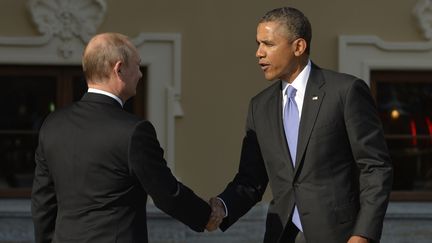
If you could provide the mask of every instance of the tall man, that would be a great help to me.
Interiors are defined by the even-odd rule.
[[[139,53],[126,36],[114,33],[99,34],[91,39],[84,51],[82,63],[89,89],[82,99],[68,107],[54,112],[47,117],[40,131],[38,147],[36,153],[36,167],[32,195],[32,212],[35,229],[36,243],[59,242],[125,242],[147,242],[146,213],[147,194],[152,197],[157,207],[197,231],[203,231],[211,213],[209,205],[198,197],[188,188],[177,181],[166,164],[152,124],[124,111],[122,106],[126,100],[135,95],[137,83],[141,78]]]
[[[220,200],[213,198],[211,203],[214,210],[222,209],[226,204],[227,215],[220,226],[221,230],[226,230],[260,200],[269,181],[273,197],[268,210],[264,243],[306,242],[311,243],[334,243],[375,242],[379,241],[392,184],[392,167],[384,138],[380,121],[368,87],[365,82],[355,77],[322,69],[311,62],[309,58],[311,35],[311,26],[307,18],[297,9],[285,7],[271,10],[260,21],[257,28],[257,58],[267,80],[279,80],[251,99],[246,126],[246,134],[243,141],[239,170],[234,179],[219,196]]]

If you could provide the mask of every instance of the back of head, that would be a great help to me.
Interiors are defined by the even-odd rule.
[[[82,65],[85,76],[88,82],[92,83],[101,82],[110,78],[112,69],[117,61],[121,61],[127,64],[131,55],[132,57],[134,48],[127,36],[117,33],[104,33],[95,36],[91,39],[84,50],[82,61]]]
[[[299,38],[301,38],[305,40],[307,44],[306,53],[309,54],[310,52],[310,45],[312,37],[312,30],[311,25],[308,19],[300,10],[290,7],[284,7],[280,8],[276,8],[268,12],[260,19],[259,23],[270,22],[278,22],[282,24],[286,29],[288,37],[292,40]]]

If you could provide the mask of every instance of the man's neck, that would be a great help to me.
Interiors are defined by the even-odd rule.
[[[91,88],[103,91],[112,94],[117,97],[121,99],[124,104],[125,100],[123,99],[118,91],[112,87],[109,86],[104,83],[100,83],[90,82],[92,83],[88,83],[88,88]]]
[[[306,57],[300,57],[295,65],[295,70],[291,76],[290,75],[289,80],[285,80],[286,82],[291,83],[295,80],[302,71],[305,68],[309,61],[309,59],[306,55]]]
[[[88,88],[88,92],[98,93],[103,94],[109,96],[113,98],[119,102],[122,107],[124,103],[125,103],[123,99],[121,99],[121,97],[113,92],[109,89],[102,87],[99,85],[90,85],[89,83]]]

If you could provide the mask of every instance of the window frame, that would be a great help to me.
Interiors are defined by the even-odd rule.
[[[410,74],[410,81],[417,83],[429,83],[432,85],[431,76],[432,78],[432,70],[371,70],[370,75],[370,85],[371,93],[377,104],[377,88],[378,82],[398,83],[403,83],[407,80],[406,76]],[[397,190],[392,190],[390,197],[390,201],[418,202],[432,202],[432,191],[421,191]]]

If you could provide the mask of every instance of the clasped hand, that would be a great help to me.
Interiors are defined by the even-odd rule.
[[[214,197],[209,200],[210,207],[211,205],[212,212],[210,216],[209,220],[206,226],[206,230],[209,231],[213,231],[217,229],[221,223],[226,214],[224,205],[223,204],[220,200]]]

